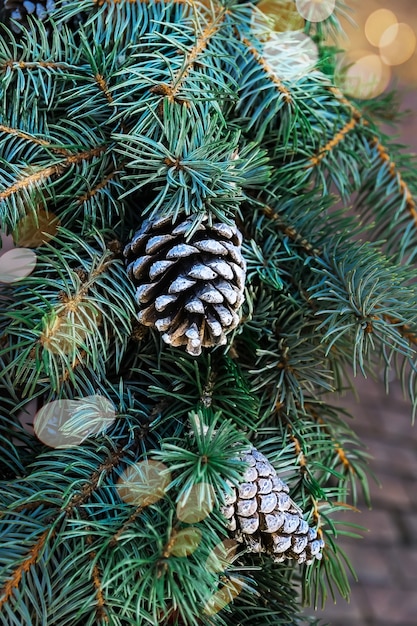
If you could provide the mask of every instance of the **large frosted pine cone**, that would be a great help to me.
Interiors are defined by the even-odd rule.
[[[229,529],[232,536],[239,542],[244,542],[250,552],[262,552],[270,554],[275,562],[281,562],[287,559],[294,559],[301,563],[311,564],[316,559],[321,560],[324,542],[318,535],[317,531],[309,526],[303,518],[302,510],[289,497],[289,488],[277,475],[276,471],[263,454],[253,448],[242,459],[249,464],[244,476],[244,481],[237,487],[231,487],[231,494],[225,497],[225,505],[222,509],[223,514],[229,521]]]
[[[199,355],[203,347],[211,347],[226,344],[226,334],[236,327],[240,320],[238,311],[244,299],[243,294],[246,265],[241,253],[242,237],[236,226],[218,222],[209,224],[207,219],[202,221],[197,228],[192,230],[192,218],[184,218],[173,223],[170,218],[160,217],[153,220],[146,220],[124,251],[128,261],[128,274],[137,287],[137,298],[140,308],[138,319],[142,324],[155,327],[161,334],[164,341],[173,346],[184,346],[191,355]]]

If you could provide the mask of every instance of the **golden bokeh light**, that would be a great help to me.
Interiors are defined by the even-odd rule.
[[[178,557],[187,557],[195,551],[200,544],[202,535],[200,529],[193,527],[189,527],[176,532],[171,539],[168,553]]]
[[[41,208],[34,212],[30,212],[19,221],[13,233],[13,238],[15,245],[30,248],[35,248],[49,241],[56,236],[60,222],[58,218],[55,214]]]
[[[237,541],[231,538],[223,541],[216,545],[207,558],[206,565],[207,570],[214,573],[224,572],[232,563],[236,554],[237,549],[239,545]]]
[[[273,22],[270,16],[258,10],[258,6],[254,6],[252,11],[251,18],[251,23],[250,25],[251,33],[255,37],[262,42],[267,41],[270,37],[273,30]]]
[[[0,256],[0,283],[13,283],[23,279],[31,274],[35,267],[37,262],[37,255],[32,249],[18,247],[7,251]]]
[[[215,501],[215,493],[213,487],[208,483],[202,482],[194,485],[184,493],[178,501],[176,514],[179,520],[186,523],[192,524],[203,520],[210,514],[213,509]]]
[[[222,610],[239,595],[243,587],[242,582],[236,578],[230,578],[223,586],[212,595],[205,605],[203,611],[207,615],[214,615]]]
[[[320,22],[330,17],[334,11],[335,7],[335,0],[296,0],[296,7],[300,15],[306,20],[310,22]]]
[[[102,318],[101,312],[97,309],[93,301],[86,299],[78,302],[75,297],[73,305],[70,300],[57,306],[55,310],[44,318],[44,326],[41,338],[42,344],[45,349],[54,354],[69,355],[74,354],[78,349],[83,348],[89,335],[93,335],[97,330]]]
[[[289,1],[285,0],[262,0],[257,4],[257,8],[270,18],[273,24],[273,30],[277,32],[281,32],[304,29],[304,20],[297,9],[296,5],[293,0]]]
[[[391,76],[390,68],[383,63],[379,55],[371,53],[368,51],[359,51],[345,56],[340,63],[335,76],[337,85],[349,96],[360,99],[371,99],[383,93],[389,84]]]
[[[80,445],[87,437],[99,434],[114,423],[116,417],[115,408],[111,401],[101,395],[94,395],[79,399],[64,399],[52,401],[43,406],[36,414],[34,418],[34,431],[36,435],[44,444],[57,449],[74,447]]]
[[[388,65],[393,66],[403,64],[411,58],[416,48],[416,36],[411,26],[405,23],[398,23],[390,26],[385,30],[380,39],[379,44],[381,59]]]
[[[146,507],[158,501],[164,497],[167,488],[171,481],[171,475],[169,470],[163,463],[152,460],[145,460],[129,466],[123,472],[118,481],[116,486],[120,497],[126,503],[139,507]]]
[[[313,70],[317,63],[319,55],[317,46],[313,40],[303,32],[297,31],[290,31],[283,33],[272,33],[268,41],[263,44],[263,56],[269,67],[280,79],[295,80],[307,74]]]
[[[382,36],[389,27],[398,23],[396,15],[390,10],[382,8],[377,10],[370,14],[365,23],[365,34],[369,42],[374,46],[378,47]]]

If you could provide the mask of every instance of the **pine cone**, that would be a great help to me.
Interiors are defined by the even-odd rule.
[[[225,496],[225,505],[222,509],[223,514],[229,521],[229,530],[235,539],[246,544],[249,552],[264,552],[270,554],[275,562],[281,562],[287,559],[294,559],[301,563],[311,564],[316,559],[321,560],[324,541],[318,535],[316,530],[310,527],[303,517],[301,509],[293,502],[288,494],[289,488],[277,475],[276,471],[263,454],[253,448],[243,458],[249,466],[244,475],[244,482],[237,487],[232,487],[232,494]]]
[[[28,26],[27,16],[31,16],[41,21],[45,21],[56,8],[56,2],[53,0],[45,0],[33,2],[29,0],[5,0],[4,5],[4,9],[6,17],[21,22],[23,26]],[[70,25],[73,29],[77,29],[83,20],[81,12],[71,19]],[[16,34],[20,34],[21,30],[15,23],[10,22],[10,27]]]
[[[170,218],[160,217],[153,220],[146,220],[124,251],[128,261],[128,275],[137,286],[137,299],[141,308],[137,319],[144,325],[153,326],[162,333],[163,340],[173,346],[185,346],[188,353],[199,356],[203,347],[210,347],[226,343],[226,334],[238,325],[240,319],[237,312],[242,303],[246,265],[241,253],[242,236],[236,227],[218,222],[209,224],[207,218],[189,235],[193,221],[190,217],[173,223]]]

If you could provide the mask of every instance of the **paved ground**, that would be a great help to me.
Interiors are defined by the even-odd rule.
[[[322,614],[324,621],[334,626],[417,626],[417,425],[411,426],[409,403],[404,399],[399,385],[394,383],[391,395],[386,396],[383,385],[367,380],[358,383],[361,395],[360,406],[352,399],[346,402],[355,415],[356,431],[368,447],[373,458],[371,466],[382,486],[371,484],[373,507],[370,511],[362,502],[360,514],[348,513],[345,517],[370,529],[361,540],[349,539],[341,542],[350,558],[359,577],[358,582],[352,581],[352,594],[350,604],[341,599],[334,605],[330,603]]]
[[[383,384],[361,379],[358,383],[360,395],[360,404],[351,398],[344,401],[355,418],[355,430],[367,445],[373,458],[371,465],[381,484],[381,488],[371,483],[372,511],[362,504],[360,514],[350,514],[346,517],[368,528],[368,532],[362,540],[344,540],[342,544],[350,558],[358,575],[358,582],[352,581],[352,592],[350,604],[340,599],[334,606],[330,602],[323,613],[323,622],[335,626],[417,626],[417,424],[412,427],[410,405],[403,397],[399,384],[394,382],[390,395],[386,397]],[[417,59],[416,53],[411,61],[397,73],[406,91],[402,98],[403,108],[412,112],[404,121],[400,130],[400,142],[410,145],[417,153]],[[385,7],[397,12],[400,18],[411,23],[417,33],[417,0],[371,0],[370,4],[366,3],[355,5],[365,16],[372,9]]]

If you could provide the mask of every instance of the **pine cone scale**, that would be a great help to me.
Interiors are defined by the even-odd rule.
[[[200,299],[198,298],[192,298],[194,299],[190,300],[185,304],[184,308],[190,313],[194,313],[204,315],[205,311],[204,305]]]

